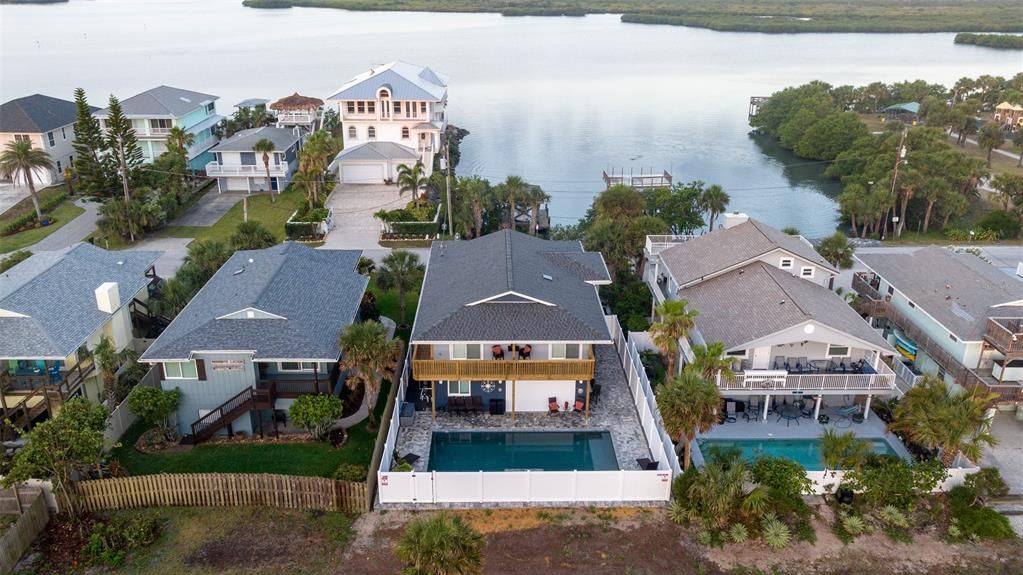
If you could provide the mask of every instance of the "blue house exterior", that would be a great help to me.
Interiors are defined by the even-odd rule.
[[[189,303],[139,360],[159,366],[162,389],[181,389],[182,399],[177,414],[178,433],[199,442],[217,433],[257,434],[284,418],[290,405],[301,395],[319,393],[340,394],[345,380],[337,365],[342,353],[338,339],[342,330],[357,319],[358,308],[369,279],[355,272],[361,251],[341,250],[317,250],[289,242],[266,249],[237,251]]]

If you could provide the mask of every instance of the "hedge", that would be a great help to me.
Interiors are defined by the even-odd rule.
[[[409,235],[417,236],[434,235],[438,233],[439,225],[438,221],[432,221],[428,222],[394,222],[389,224],[391,231],[395,234],[404,236]]]
[[[0,236],[9,236],[24,230],[36,227],[32,222],[36,222],[36,214],[34,208],[16,217],[0,229]],[[40,208],[44,215],[54,209],[68,197],[67,192],[62,192],[40,203]]]
[[[5,272],[25,260],[32,256],[32,252],[25,250],[20,250],[12,253],[8,256],[0,260],[0,273]]]

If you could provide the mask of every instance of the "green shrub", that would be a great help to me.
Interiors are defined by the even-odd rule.
[[[946,239],[959,242],[966,241],[993,241],[998,239],[998,234],[993,230],[981,227],[975,228],[971,230],[965,230],[960,228],[948,227],[943,230],[943,234]]]
[[[1007,211],[997,210],[988,213],[978,222],[977,227],[993,231],[1000,239],[1008,239],[1017,237],[1020,233],[1021,229],[1021,225],[1019,219],[1012,213]]]
[[[892,505],[885,505],[878,513],[878,517],[882,523],[889,527],[901,529],[905,529],[909,528],[910,524],[908,517],[898,508]]]
[[[25,250],[20,250],[12,253],[0,261],[0,273],[5,272],[32,256],[32,252]]]
[[[173,439],[175,433],[170,421],[170,416],[177,410],[181,400],[181,389],[165,390],[159,388],[146,386],[135,386],[128,395],[128,406],[137,416],[148,424],[159,427],[167,439]]]
[[[956,486],[949,494],[951,513],[960,533],[958,538],[1001,539],[1010,539],[1015,538],[1015,534],[1007,518],[992,509],[974,504],[977,492],[965,486]]]
[[[712,546],[714,542],[714,538],[713,533],[707,530],[700,529],[697,533],[697,541],[702,545],[706,547]]]
[[[748,539],[749,534],[747,528],[744,524],[736,523],[731,526],[728,531],[728,536],[731,541],[738,544],[745,543]]]
[[[342,402],[337,396],[322,394],[315,394],[313,395],[304,395],[295,400],[288,411],[289,417],[294,424],[305,429],[315,438],[319,440],[325,440],[332,426],[342,414]]]
[[[781,549],[787,546],[791,540],[791,533],[789,527],[779,520],[773,517],[766,517],[762,523],[761,528],[761,537],[764,543],[769,547],[776,550]]]
[[[858,536],[866,532],[867,526],[862,517],[854,515],[843,515],[840,518],[842,528],[845,532],[854,537]]]
[[[812,482],[807,476],[805,468],[793,460],[784,457],[764,456],[757,459],[751,467],[753,481],[769,488],[772,493],[772,499],[783,499],[800,498],[806,494],[810,494],[812,489]]]
[[[689,515],[688,510],[679,500],[675,499],[671,503],[669,511],[669,517],[671,521],[679,525],[687,524]]]
[[[870,455],[860,468],[849,471],[845,477],[845,481],[871,509],[884,505],[892,505],[905,510],[920,497],[932,491],[947,475],[947,470],[936,460],[911,463],[895,456],[887,455]]]
[[[334,478],[339,480],[355,482],[365,482],[367,479],[368,470],[366,466],[352,463],[342,463],[335,472]]]
[[[787,235],[794,236],[802,235],[801,234],[800,230],[795,227],[789,226],[782,229],[782,232]]]
[[[159,536],[162,528],[162,521],[151,512],[125,512],[116,514],[108,521],[94,524],[84,551],[92,564],[116,567],[122,565],[128,552],[144,548],[155,542]]]
[[[991,497],[1005,497],[1009,492],[1009,488],[1001,476],[998,468],[990,467],[992,468],[982,468],[979,472],[969,475],[965,478],[964,485],[966,489],[971,490],[974,496],[974,500],[971,504],[981,504]]]

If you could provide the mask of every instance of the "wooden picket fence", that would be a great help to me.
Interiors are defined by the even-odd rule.
[[[325,478],[292,476],[272,474],[242,474],[206,473],[202,474],[164,474],[81,481],[76,485],[80,503],[86,511],[163,506],[266,506],[282,508],[360,513],[369,510],[366,482],[343,481]]]

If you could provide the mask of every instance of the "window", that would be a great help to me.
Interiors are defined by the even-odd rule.
[[[893,286],[888,286],[887,291],[887,295],[892,295],[894,294],[894,290]]]
[[[916,308],[916,306],[912,301],[908,301],[908,304],[910,308]]]
[[[401,112],[401,102],[399,101],[394,101],[393,104],[393,110],[396,114]]]
[[[427,110],[427,103],[425,102],[420,102],[420,113],[425,114]]]
[[[168,130],[173,127],[172,120],[168,119],[151,119],[150,124],[151,128],[155,129],[159,129]]]
[[[811,266],[803,266],[801,270],[800,276],[804,278],[813,278],[814,276],[815,268]]]
[[[456,343],[452,345],[451,355],[452,359],[481,359],[481,348],[479,344],[464,344]]]
[[[57,172],[60,173],[64,172],[63,171],[62,166],[60,161],[58,160],[56,163]]]
[[[791,269],[793,266],[793,258],[781,258],[779,267],[782,269]]]
[[[47,133],[48,142],[51,147],[55,146],[55,140],[54,135],[52,131],[51,131]]]
[[[65,128],[62,127],[61,129],[62,137],[63,140],[66,140],[66,132]]]
[[[958,343],[959,341],[959,340],[955,335],[950,333],[949,336],[950,339],[954,342]]]
[[[207,104],[205,109],[207,114],[213,114],[215,111],[215,103],[210,103],[208,104]]]
[[[197,373],[195,361],[185,361],[183,362],[167,362],[163,363],[164,371],[164,375],[166,379],[197,379]]]
[[[375,101],[368,101],[367,104],[367,109],[368,113],[372,114],[375,113]]]
[[[448,396],[468,396],[471,392],[471,381],[448,381]]]
[[[17,141],[30,141],[30,137],[28,135],[24,134],[16,134],[14,137],[16,142]]]
[[[361,101],[357,102],[357,110],[359,114],[361,114],[365,113],[365,103],[364,101]]]
[[[375,139],[376,135],[375,128],[374,126],[369,126],[367,130],[367,137],[370,139]]]
[[[345,103],[347,107],[347,112],[351,114],[355,113],[355,102],[353,101],[349,101]]]
[[[74,167],[74,161],[73,156],[69,156],[69,165],[72,167]]]
[[[845,357],[850,355],[850,348],[847,346],[843,346],[833,345],[829,344],[827,352],[827,357]]]
[[[281,362],[277,365],[280,372],[312,372],[314,369],[314,363],[310,362]]]
[[[348,135],[349,139],[353,139],[351,140],[357,139],[357,134],[356,127],[352,126],[348,128]]]
[[[378,93],[378,98],[384,99],[389,97],[389,92],[385,89],[381,89]]]
[[[255,152],[241,152],[240,157],[241,165],[249,165],[253,166],[256,165],[256,161]]]
[[[576,343],[553,343],[551,346],[551,359],[578,359],[580,356],[580,344]]]
[[[726,351],[724,355],[731,357],[739,357],[743,358],[747,357],[747,350],[743,349],[739,349],[741,350]]]
[[[401,131],[401,138],[404,139],[409,139],[410,135],[410,131],[408,127],[403,127]]]

